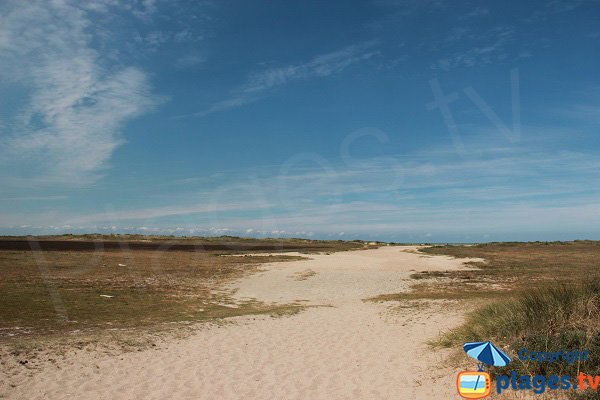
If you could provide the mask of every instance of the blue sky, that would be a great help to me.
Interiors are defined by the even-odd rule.
[[[600,80],[600,1],[535,1],[521,2],[401,0],[345,1],[140,1],[94,0],[86,2],[59,0],[51,1],[2,1],[0,14],[0,234],[40,234],[70,232],[133,232],[189,235],[299,236],[303,237],[405,241],[455,241],[600,239]]]

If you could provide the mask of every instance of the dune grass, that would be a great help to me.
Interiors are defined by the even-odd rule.
[[[513,360],[508,367],[491,369],[497,374],[509,374],[514,370],[520,375],[570,375],[574,382],[576,376],[581,372],[590,375],[600,375],[600,278],[595,277],[588,282],[568,285],[560,283],[543,288],[539,288],[507,300],[494,302],[478,309],[469,314],[464,324],[441,337],[437,344],[446,347],[457,347],[464,342],[490,340],[499,345],[512,356]],[[521,361],[517,356],[519,349],[543,352],[581,351],[588,350],[590,359],[583,361],[578,361],[571,364],[563,361],[550,363],[527,361]],[[600,399],[600,393],[590,390],[573,393],[571,399]]]
[[[458,348],[463,342],[491,340],[509,353],[514,361],[506,368],[492,368],[494,372],[505,374],[516,370],[518,374],[537,375],[570,375],[574,378],[580,371],[590,375],[600,375],[600,246],[598,242],[581,241],[564,243],[500,243],[472,246],[443,246],[424,249],[429,254],[448,254],[457,256],[484,257],[487,263],[473,263],[479,268],[480,280],[492,279],[504,287],[501,292],[495,289],[459,287],[453,289],[462,293],[463,298],[484,303],[470,313],[463,325],[443,335],[434,345]],[[565,362],[543,363],[518,360],[517,351],[523,348],[533,351],[549,352],[579,350],[588,350],[590,355],[588,361],[569,364]],[[598,391],[588,391],[572,394],[572,399],[600,399]],[[414,297],[426,292],[418,288],[413,293]],[[455,294],[449,293],[450,299]]]

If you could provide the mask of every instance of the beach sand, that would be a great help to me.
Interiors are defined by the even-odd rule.
[[[221,326],[201,324],[186,338],[168,340],[159,347],[117,355],[77,350],[55,364],[48,364],[13,377],[17,387],[2,390],[5,398],[14,399],[311,399],[456,399],[455,370],[447,366],[448,351],[433,351],[426,342],[461,322],[463,310],[449,302],[430,302],[419,306],[401,307],[395,302],[375,303],[362,300],[381,294],[406,291],[410,282],[409,275],[416,271],[460,269],[465,261],[443,256],[423,256],[410,251],[415,247],[388,246],[377,249],[334,253],[329,255],[310,255],[308,260],[263,265],[261,271],[231,284],[236,300],[256,299],[265,302],[289,303],[296,302],[311,306],[298,314],[283,317],[253,316],[236,317]]]

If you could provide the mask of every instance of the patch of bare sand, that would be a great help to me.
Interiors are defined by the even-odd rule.
[[[441,256],[425,257],[406,251],[414,248],[389,246],[378,249],[336,253],[329,255],[311,255],[309,260],[266,264],[263,271],[232,284],[237,290],[235,297],[240,300],[251,298],[267,302],[287,303],[297,301],[325,307],[313,307],[294,316],[278,318],[262,317],[240,317],[232,324],[205,328],[182,340],[172,340],[160,348],[122,354],[118,356],[79,352],[56,365],[47,365],[22,377],[15,387],[2,392],[9,399],[166,399],[449,399],[458,398],[454,387],[455,371],[445,367],[446,352],[433,352],[425,342],[461,322],[461,311],[444,302],[432,302],[423,307],[400,308],[395,305],[364,302],[364,298],[407,290],[409,274],[415,271],[444,270],[463,268],[462,260]]]

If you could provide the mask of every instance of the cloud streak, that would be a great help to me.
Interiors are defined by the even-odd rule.
[[[501,61],[508,57],[509,49],[509,44],[515,40],[515,28],[508,26],[498,26],[483,34],[475,34],[466,30],[461,30],[455,31],[453,35],[448,36],[445,41],[453,45],[460,44],[461,49],[448,56],[439,59],[432,67],[434,69],[439,69],[447,71],[455,68],[466,67],[472,67],[478,65],[483,65]],[[465,42],[471,42],[472,44],[468,49],[463,48]]]
[[[243,85],[234,91],[233,95],[229,98],[218,102],[205,110],[192,114],[192,116],[203,116],[248,104],[258,100],[273,90],[294,81],[310,79],[316,77],[325,77],[339,73],[352,65],[369,59],[380,53],[374,48],[375,42],[368,42],[356,45],[352,45],[330,53],[320,55],[305,63],[272,68],[251,74]]]
[[[450,148],[439,148],[409,155],[376,159],[326,161],[307,168],[305,163],[291,163],[279,169],[243,171],[226,177],[220,176],[213,182],[202,180],[197,186],[205,189],[161,200],[168,204],[176,197],[179,205],[118,210],[114,212],[61,216],[9,215],[1,216],[6,223],[39,223],[45,221],[52,226],[62,221],[74,226],[114,226],[116,231],[129,227],[142,226],[164,232],[172,231],[174,221],[181,221],[181,229],[208,234],[213,230],[224,230],[232,234],[251,234],[307,236],[311,233],[322,236],[343,232],[347,235],[371,237],[376,234],[395,235],[455,234],[462,235],[521,231],[532,235],[536,232],[562,232],[573,235],[579,228],[581,232],[598,233],[592,228],[597,222],[600,179],[597,174],[600,163],[594,154],[562,152],[534,152],[518,147],[488,148],[472,151],[470,158],[461,158]],[[569,233],[562,228],[568,225]]]

